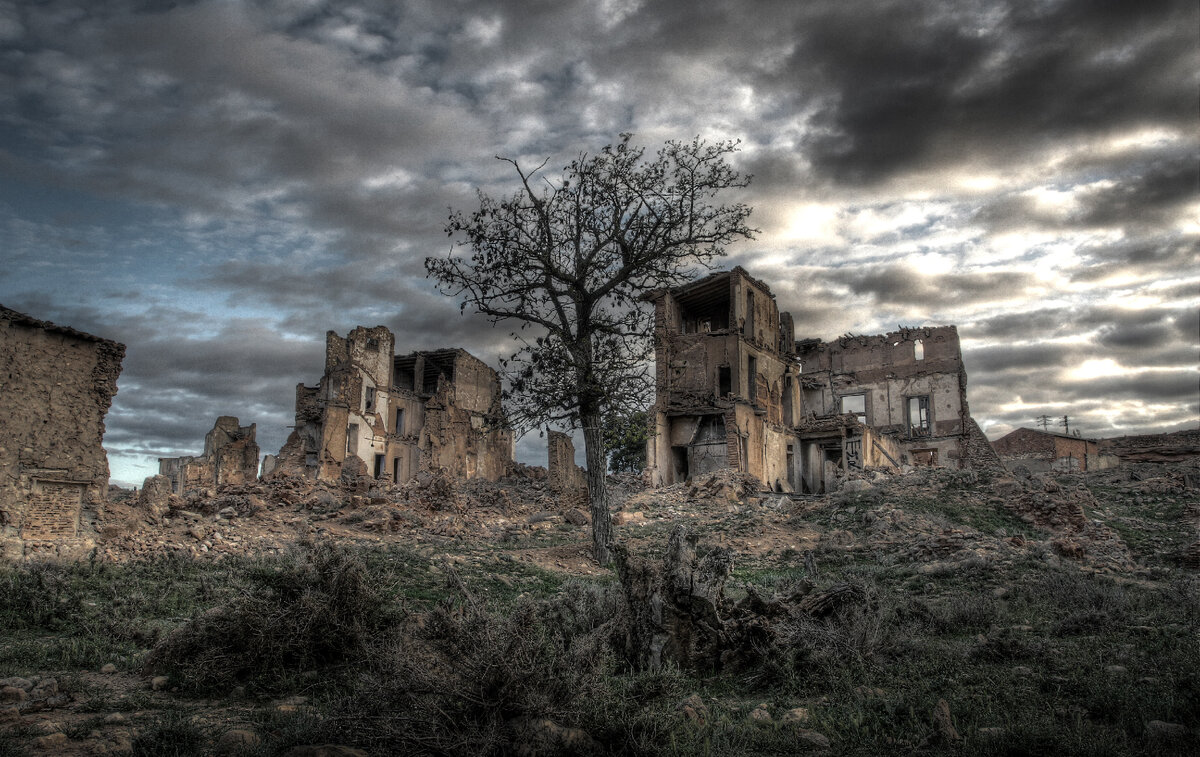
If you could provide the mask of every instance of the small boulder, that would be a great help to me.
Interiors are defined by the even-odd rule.
[[[766,704],[760,704],[750,713],[748,717],[750,721],[760,724],[769,724],[773,722],[773,719]]]
[[[813,730],[800,728],[793,731],[793,736],[799,744],[808,749],[814,749],[825,750],[830,748],[831,742],[825,735]]]
[[[252,730],[244,728],[236,728],[224,732],[217,743],[217,753],[222,754],[236,754],[256,747],[261,743],[261,739],[257,733]]]
[[[564,519],[569,523],[576,526],[586,526],[590,521],[589,517],[585,513],[578,509],[572,509],[566,511],[563,515]]]
[[[1185,725],[1156,720],[1152,720],[1145,723],[1145,733],[1147,737],[1152,740],[1172,740],[1180,738],[1186,735],[1187,729]]]
[[[803,707],[798,707],[789,710],[782,715],[781,722],[791,724],[798,724],[802,725],[808,722],[810,718],[810,713],[808,709]]]
[[[40,750],[55,753],[59,752],[69,743],[69,738],[65,733],[58,732],[36,738],[34,742],[35,747]]]
[[[677,709],[691,722],[702,725],[708,721],[709,717],[709,709],[697,694],[692,694],[678,705]]]
[[[952,717],[948,703],[943,699],[939,699],[932,713],[932,718],[939,734],[945,741],[954,742],[960,741],[961,737],[954,726]]]
[[[117,668],[115,664],[111,663],[106,663],[100,668],[99,672],[103,674],[109,675],[117,673]]]
[[[0,688],[0,703],[6,703],[10,704],[23,702],[27,699],[28,695],[24,689],[7,685]]]

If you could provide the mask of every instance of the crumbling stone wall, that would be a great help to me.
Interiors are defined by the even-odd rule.
[[[195,492],[212,496],[221,485],[250,483],[258,479],[259,448],[256,442],[256,424],[240,427],[238,418],[233,416],[221,416],[205,437],[204,452],[199,456],[190,456],[171,458],[159,458],[159,475],[167,477],[171,483],[171,492],[177,495]]]
[[[715,461],[758,478],[779,491],[825,491],[830,481],[865,466],[895,468],[908,464],[967,467],[974,458],[987,465],[985,450],[971,451],[971,419],[966,397],[966,376],[955,326],[907,328],[876,336],[845,336],[829,343],[816,339],[796,340],[792,316],[779,312],[769,288],[738,267],[679,287],[646,295],[655,306],[656,398],[651,410],[646,473],[649,485],[664,486],[710,471]],[[717,445],[704,431],[716,415],[724,418],[725,442]],[[812,423],[817,419],[835,419],[832,425]],[[856,419],[852,424],[840,419],[843,414]]]
[[[548,463],[547,468],[547,481],[550,486],[557,487],[577,488],[586,486],[585,469],[575,464],[575,449],[570,435],[559,431],[547,430]]]
[[[565,433],[547,429],[548,460],[547,469],[547,485],[559,499],[560,507],[565,510],[577,509],[586,512],[588,508],[589,498],[586,480],[586,470],[575,464],[575,450],[571,436]]]
[[[796,352],[805,376],[805,411],[818,415],[844,412],[847,398],[862,397],[864,424],[898,440],[906,464],[933,464],[946,467],[966,467],[970,413],[966,395],[967,378],[961,355],[960,341],[955,326],[903,328],[883,335],[847,335],[829,342],[809,338],[796,343]]]
[[[739,267],[677,288],[649,294],[655,305],[656,399],[651,412],[653,423],[647,450],[647,475],[652,485],[667,485],[726,466],[741,470],[767,482],[779,481],[781,488],[790,489],[796,470],[788,467],[787,448],[790,429],[800,415],[799,370],[793,359],[794,327],[790,315],[780,312],[768,286]],[[722,418],[722,439],[715,432],[714,418]]]
[[[1078,472],[1095,469],[1099,453],[1097,441],[1036,429],[1020,428],[991,443],[1001,460],[1009,467],[1019,464],[1034,472],[1054,470],[1065,472]]]
[[[119,343],[36,319],[0,305],[0,396],[4,397],[4,423],[0,425],[0,553],[9,557],[48,556],[76,556],[92,546],[92,515],[107,496],[109,469],[103,445],[104,419],[113,399],[125,348]]]
[[[439,472],[459,479],[482,478],[495,481],[504,476],[512,462],[513,436],[502,411],[500,381],[495,371],[462,349],[452,348],[396,356],[394,336],[385,326],[357,327],[344,338],[328,331],[325,373],[316,387],[296,387],[296,427],[272,462],[271,477],[300,474],[326,481],[359,474],[402,484],[422,472]]]

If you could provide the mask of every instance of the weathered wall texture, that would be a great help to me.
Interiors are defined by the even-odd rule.
[[[547,430],[548,463],[547,468],[547,482],[550,487],[569,488],[586,487],[586,474],[585,469],[575,464],[575,449],[570,435],[559,431]]]
[[[1052,470],[1062,472],[1080,472],[1101,468],[1098,443],[1093,440],[1036,429],[1020,428],[993,442],[992,446],[1006,466],[1010,467],[1019,464],[1034,472],[1042,472]]]
[[[905,329],[875,336],[846,336],[830,342],[807,340],[797,343],[797,354],[806,377],[821,385],[819,390],[808,393],[809,409],[817,415],[842,412],[859,413],[863,423],[897,439],[902,451],[901,464],[965,467],[970,413],[966,398],[966,379],[956,327],[950,326]]]
[[[296,386],[296,427],[273,463],[270,476],[298,472],[324,480],[334,480],[347,473],[402,483],[424,470],[444,470],[454,477],[496,480],[505,474],[512,461],[513,435],[504,418],[500,403],[501,387],[497,373],[462,349],[446,349],[396,356],[394,336],[385,326],[355,328],[344,338],[328,331],[325,373],[317,387]]]
[[[791,358],[793,339],[791,317],[780,313],[768,287],[738,267],[673,290],[655,292],[649,297],[655,303],[656,400],[651,413],[653,426],[648,447],[648,474],[653,485],[663,486],[729,466],[744,471],[781,490],[795,490],[800,462],[789,449],[800,403],[798,366]]]
[[[846,336],[831,342],[809,339],[795,341],[793,317],[780,312],[768,287],[738,267],[671,290],[659,290],[647,296],[655,305],[656,395],[647,450],[649,483],[660,487],[726,466],[749,473],[776,490],[826,492],[853,469],[923,465],[965,467],[974,456],[970,441],[972,423],[966,398],[966,377],[955,326],[911,328],[877,336]]]
[[[38,556],[78,556],[92,546],[92,519],[96,506],[106,500],[109,470],[103,445],[104,419],[113,399],[125,348],[121,344],[33,318],[0,306],[0,394],[3,398],[4,421],[0,426],[0,554],[15,558]]]
[[[256,424],[240,426],[238,417],[221,416],[205,437],[204,452],[199,456],[190,456],[171,458],[159,458],[159,475],[170,478],[172,494],[181,495],[194,492],[210,495],[214,494],[219,486],[230,484],[243,484],[258,479],[259,448],[256,442]]]

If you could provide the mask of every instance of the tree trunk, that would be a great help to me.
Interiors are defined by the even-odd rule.
[[[583,428],[586,464],[586,473],[592,529],[594,557],[601,566],[607,565],[611,559],[610,548],[613,542],[612,523],[608,490],[606,483],[606,471],[607,463],[603,439],[601,415],[599,411],[581,412],[581,420]]]

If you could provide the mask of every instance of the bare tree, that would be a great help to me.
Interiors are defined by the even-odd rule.
[[[514,321],[521,325],[513,334],[521,347],[503,363],[510,417],[521,433],[549,422],[583,429],[594,555],[601,564],[608,564],[612,539],[602,418],[644,406],[653,386],[646,367],[653,351],[651,316],[640,295],[686,282],[737,238],[752,238],[754,231],[745,224],[751,209],[742,203],[717,204],[720,191],[747,186],[749,179],[731,168],[726,158],[738,148],[735,142],[669,142],[650,159],[624,135],[595,155],[581,154],[555,179],[542,174],[546,162],[529,171],[508,157],[519,186],[511,198],[495,199],[479,191],[479,209],[467,214],[452,211],[445,231],[459,240],[447,257],[426,258],[426,270],[444,293],[461,298],[463,312],[470,308],[495,322]]]

